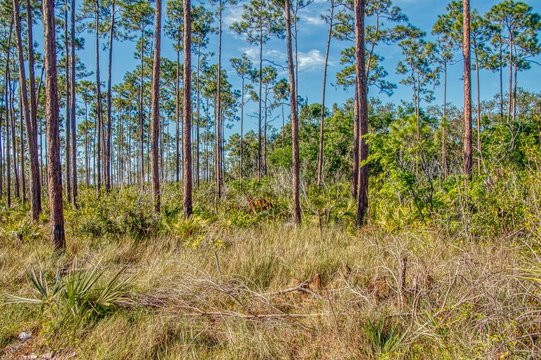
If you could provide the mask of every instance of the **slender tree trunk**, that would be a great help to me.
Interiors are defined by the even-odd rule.
[[[245,75],[242,75],[241,82],[241,88],[240,117],[240,153],[239,172],[241,184],[242,184],[243,176],[243,155],[244,151],[243,147],[244,127],[244,108],[245,102],[244,104],[245,88]]]
[[[513,66],[514,62],[513,53],[514,41],[513,32],[510,32],[509,35],[509,88],[508,101],[507,118],[507,122],[510,123],[511,119],[513,99]]]
[[[93,166],[93,185],[97,187],[97,160],[96,162],[97,154],[97,144],[96,140],[97,134],[97,123],[95,122],[94,124],[92,140],[92,146]]]
[[[196,187],[199,188],[200,184],[200,138],[201,114],[200,110],[201,104],[201,83],[200,79],[201,67],[201,45],[199,41],[198,45],[197,72],[196,107],[196,117],[197,119],[195,132],[196,134],[196,149],[195,153],[196,157],[195,162],[196,174],[195,178],[196,182]]]
[[[517,109],[517,89],[518,67],[518,63],[516,63],[515,62],[513,71],[514,71],[513,93],[513,121],[516,121]]]
[[[358,88],[359,87],[355,86],[354,95],[354,113],[353,144],[353,158],[352,181],[352,194],[353,198],[357,198],[358,183],[359,173],[359,113]]]
[[[259,82],[258,105],[258,183],[261,179],[262,175],[262,85],[263,51],[263,29],[260,29],[259,46]]]
[[[76,0],[71,0],[71,39],[70,43],[71,47],[71,74],[70,79],[71,105],[71,143],[72,147],[71,151],[72,159],[72,199],[73,205],[77,206],[78,188],[77,159],[77,138],[76,131],[77,133],[76,110],[76,52],[75,54],[76,42],[75,26],[76,18]]]
[[[72,201],[71,197],[72,193],[71,180],[72,171],[71,166],[71,158],[72,160],[71,151],[72,150],[71,143],[71,107],[70,68],[70,57],[69,34],[68,27],[69,23],[68,12],[68,0],[64,0],[64,39],[65,61],[65,94],[66,98],[65,113],[65,163],[66,177],[65,175],[66,183],[66,190],[67,200],[70,204]]]
[[[2,107],[0,107],[0,199],[1,199],[3,195],[4,185],[4,158],[3,147],[3,143],[2,139],[3,135],[2,129],[3,125],[3,116]]]
[[[216,177],[215,178],[216,183],[215,186],[215,198],[217,203],[222,195],[221,159],[221,133],[220,129],[221,125],[221,115],[222,111],[221,94],[221,72],[222,42],[222,0],[219,0],[218,5],[219,6],[218,13],[218,52],[217,75],[217,84],[216,107],[215,125],[216,131],[215,166]]]
[[[293,38],[294,42],[293,43],[294,47],[295,73],[295,82],[298,90],[299,85],[298,64],[298,30],[297,26],[298,18],[298,12],[300,7],[299,4],[299,0],[295,0],[295,4],[293,14]]]
[[[324,137],[325,115],[326,86],[327,80],[328,62],[332,37],[334,14],[334,0],[330,0],[330,7],[329,28],[327,40],[324,64],[322,91],[321,120],[320,118],[319,150],[318,159],[317,184],[320,188],[323,183],[324,150]]]
[[[107,104],[107,136],[105,156],[106,160],[105,163],[106,190],[109,192],[112,186],[111,179],[111,162],[112,140],[112,74],[113,52],[114,38],[115,34],[116,8],[116,2],[113,0],[111,4],[111,19],[109,33],[108,75]]]
[[[40,166],[41,172],[41,181],[40,179],[42,186],[43,186],[47,187],[48,181],[46,175],[46,168],[47,164],[46,153],[46,147],[45,145],[45,149],[43,145],[44,139],[46,137],[45,132],[45,125],[40,123],[39,126],[41,134],[39,138],[40,144],[40,164],[42,164],[42,166]],[[44,161],[44,157],[45,155],[45,159]],[[42,201],[42,205],[43,207],[43,203]]]
[[[35,153],[30,155],[32,179],[31,192],[33,187],[37,193],[37,198],[33,195],[34,200],[37,204],[38,212],[41,213],[42,209],[42,192],[41,187],[40,164],[38,153],[38,137],[37,108],[37,98],[35,80],[35,59],[34,50],[33,29],[32,27],[33,23],[32,12],[33,8],[30,0],[26,0],[27,35],[28,60],[30,95],[30,114],[32,129],[32,139],[35,149]],[[32,163],[34,163],[34,170],[32,170]],[[37,178],[34,172],[37,171]]]
[[[23,204],[27,202],[26,185],[26,181],[25,150],[24,121],[22,115],[19,124],[19,136],[20,152],[19,154],[21,174],[21,190]],[[21,103],[19,103],[19,113],[22,114],[23,112]]]
[[[503,123],[504,115],[504,105],[503,80],[503,54],[502,45],[500,42],[499,57],[499,70],[500,100],[500,119]]]
[[[139,106],[139,125],[140,147],[139,151],[140,159],[139,163],[140,167],[140,183],[141,189],[144,189],[145,180],[144,159],[144,118],[143,114],[144,108],[143,109],[144,99],[144,35],[144,30],[141,33],[141,42],[140,65],[141,66],[140,73],[140,86],[139,93],[140,91]]]
[[[52,240],[58,250],[63,250],[65,247],[65,242],[64,219],[62,197],[61,171],[60,154],[59,119],[59,110],[57,88],[57,67],[56,52],[54,0],[43,0],[44,48],[44,54],[46,74],[46,110],[48,145],[48,172],[49,184],[48,188],[50,212],[50,223]]]
[[[292,154],[293,162],[292,167],[293,179],[293,187],[292,192],[294,211],[294,222],[298,227],[301,223],[301,219],[300,196],[299,192],[300,184],[300,177],[299,173],[300,169],[299,162],[299,141],[297,91],[295,79],[295,68],[293,58],[291,28],[291,21],[290,0],[285,0],[286,41],[287,43],[288,61],[288,65],[290,85],[291,126],[292,130]]]
[[[18,0],[13,0],[14,21],[16,37],[19,68],[20,97],[21,115],[24,119],[24,123],[26,128],[27,141],[29,149],[30,171],[30,198],[31,212],[33,221],[38,222],[41,210],[40,197],[40,187],[38,154],[36,134],[37,130],[30,112],[30,105],[28,100],[28,96],[26,76],[24,60],[24,47],[22,39],[22,31],[21,26]],[[24,163],[23,138],[21,133],[21,162]],[[23,164],[22,169],[23,180],[24,178],[24,166]],[[30,33],[31,26],[29,23],[28,28],[28,33]]]
[[[446,145],[447,137],[446,131],[447,121],[447,61],[444,61],[444,67],[443,71],[444,81],[443,106],[443,117],[441,126],[442,134],[442,173],[444,180],[448,174],[447,151],[447,143]]]
[[[177,46],[176,72],[175,91],[175,118],[176,122],[175,135],[175,178],[177,183],[181,182],[180,181],[180,37]]]
[[[152,142],[151,165],[154,207],[156,212],[160,212],[160,190],[159,157],[160,120],[160,109],[159,104],[160,96],[160,65],[161,43],[161,24],[162,2],[161,0],[156,0],[155,5],[155,19],[154,42],[154,58],[153,63],[151,112],[152,110],[151,132]]]
[[[163,121],[160,118],[159,123],[159,128],[158,132],[159,136],[159,178],[160,182],[164,182],[165,171],[164,156],[165,146],[165,142],[163,134],[164,129],[165,125]]]
[[[191,93],[191,39],[192,35],[191,30],[191,0],[184,0],[183,6],[184,14],[184,61],[183,82],[184,86],[183,97],[183,107],[184,111],[183,128],[183,159],[184,163],[183,170],[183,184],[184,198],[183,202],[184,212],[184,217],[189,218],[192,214],[192,169],[191,146],[191,118],[192,114]]]
[[[15,121],[14,98],[14,89],[10,86],[10,99],[9,106],[11,113],[11,123],[12,145],[13,160],[14,176],[14,194],[17,199],[20,199],[20,188],[19,167],[17,149],[17,140],[15,124],[16,120]]]
[[[97,113],[97,165],[97,188],[98,194],[103,184],[102,175],[102,169],[103,165],[102,163],[103,141],[103,121],[102,104],[101,91],[100,68],[99,51],[100,53],[99,42],[99,24],[100,0],[96,0],[95,29],[96,37],[95,41],[96,41],[96,89]]]
[[[85,118],[84,135],[85,159],[85,183],[87,190],[90,186],[90,164],[89,155],[90,157],[89,151],[88,130],[88,107],[85,101],[85,114],[86,120]]]
[[[365,162],[368,156],[368,146],[366,142],[365,136],[368,132],[368,113],[367,90],[367,83],[365,67],[365,22],[366,0],[354,0],[355,27],[356,47],[355,55],[356,59],[357,90],[359,107],[359,160],[360,164],[357,197],[357,210],[356,225],[361,227],[364,223],[366,218],[368,207],[368,168]]]
[[[480,74],[479,61],[479,57],[476,50],[475,55],[476,77],[476,90],[477,104],[476,108],[477,116],[476,122],[477,132],[477,169],[479,175],[481,172],[482,147],[481,140],[481,106],[480,83]],[[474,46],[477,48],[477,45]]]
[[[40,161],[39,160],[40,166],[40,198],[43,210],[43,201],[42,199],[43,193],[41,189],[48,186],[48,180],[46,172],[47,170],[47,158],[46,154],[47,150],[43,143],[46,141],[46,130],[45,132],[46,123],[45,119],[41,121],[36,120],[39,135]],[[41,72],[40,81],[37,89],[36,98],[39,98],[42,91],[44,80],[44,67],[42,67]],[[36,109],[37,112],[37,106]]]
[[[263,175],[266,176],[267,174],[267,140],[268,118],[268,84],[265,84],[264,105],[264,111],[263,132]]]
[[[9,99],[9,64],[10,46],[8,46],[7,58],[5,76],[6,83],[5,90],[5,98],[6,120],[6,183],[6,199],[8,208],[11,207],[11,157],[10,153],[11,149],[10,140],[10,120]],[[10,37],[11,39],[11,32]]]
[[[463,7],[464,11],[463,38],[464,75],[464,117],[465,125],[464,148],[464,172],[467,177],[471,177],[472,171],[472,134],[471,91],[471,49],[470,26],[470,4],[469,0],[464,0]]]

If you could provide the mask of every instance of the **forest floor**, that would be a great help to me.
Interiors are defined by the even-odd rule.
[[[240,228],[195,219],[191,224],[176,225],[177,232],[160,233],[148,239],[92,237],[79,234],[76,227],[68,227],[67,249],[64,254],[56,254],[45,236],[46,227],[19,224],[0,233],[0,292],[4,298],[0,307],[0,359],[261,359],[474,359],[535,358],[541,354],[540,296],[541,264],[535,254],[540,242],[519,232],[512,232],[490,241],[477,241],[460,234],[453,235],[429,226],[389,231],[372,224],[358,231],[345,226],[308,223],[298,228],[286,222],[265,222]],[[76,216],[86,216],[82,208]]]

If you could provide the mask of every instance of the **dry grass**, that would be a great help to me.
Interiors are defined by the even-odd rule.
[[[113,359],[176,359],[181,358],[244,359],[471,358],[540,357],[539,292],[535,279],[522,277],[525,269],[535,269],[538,265],[531,248],[538,245],[532,240],[523,241],[517,236],[478,243],[449,238],[432,231],[401,232],[389,234],[369,228],[356,234],[339,227],[325,228],[322,234],[317,226],[296,229],[288,225],[267,225],[241,230],[208,225],[196,242],[165,236],[143,242],[126,239],[107,242],[70,237],[68,253],[58,258],[44,240],[23,242],[10,238],[3,239],[0,254],[0,285],[2,292],[26,295],[31,292],[25,273],[39,262],[49,273],[68,266],[76,259],[80,268],[99,267],[111,275],[125,267],[124,277],[132,279],[127,299],[120,302],[118,310],[100,319],[77,326],[53,327],[38,309],[23,305],[2,305],[0,313],[0,346],[4,346],[4,358],[23,358],[23,354],[56,352],[57,357]],[[22,347],[16,337],[20,331],[32,331],[35,337]],[[407,262],[405,280],[401,272],[405,258]]]

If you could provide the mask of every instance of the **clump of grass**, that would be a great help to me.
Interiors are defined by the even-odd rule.
[[[395,350],[399,348],[402,340],[402,336],[399,330],[395,325],[391,324],[383,317],[377,320],[373,320],[369,319],[366,325],[362,328],[364,333],[368,339],[372,350],[372,354],[376,357],[388,355],[392,354]]]

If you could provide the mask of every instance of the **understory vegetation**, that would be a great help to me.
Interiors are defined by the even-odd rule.
[[[277,175],[261,181],[230,182],[224,199],[217,206],[212,200],[213,188],[202,186],[195,194],[194,216],[185,221],[179,199],[183,197],[176,185],[169,185],[163,194],[163,211],[157,215],[152,209],[151,195],[131,186],[98,195],[91,189],[82,192],[78,208],[66,208],[68,249],[63,254],[55,253],[44,227],[32,224],[25,204],[12,209],[1,206],[0,286],[3,295],[0,317],[0,348],[5,359],[30,355],[60,358],[148,359],[209,358],[237,359],[469,358],[534,358],[540,355],[539,330],[541,263],[536,254],[541,244],[540,218],[541,181],[536,170],[525,170],[488,179],[480,177],[467,184],[458,176],[434,183],[433,201],[421,207],[408,186],[371,187],[373,203],[368,224],[359,230],[354,227],[355,201],[348,196],[350,184],[340,182],[322,188],[302,187],[303,225],[299,228],[290,223],[289,177]],[[22,331],[33,334],[25,343],[16,338]]]

